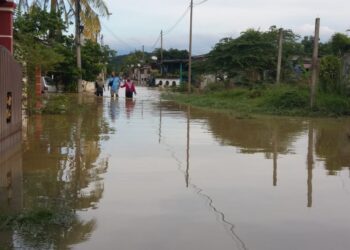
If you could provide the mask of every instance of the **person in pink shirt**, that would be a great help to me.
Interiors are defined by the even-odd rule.
[[[136,91],[134,83],[128,78],[127,78],[126,82],[119,87],[124,88],[125,86],[125,97],[128,98],[133,98],[133,94],[137,95],[136,94]]]

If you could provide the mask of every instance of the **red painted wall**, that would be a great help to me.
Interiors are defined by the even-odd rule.
[[[4,46],[6,48],[12,53],[13,51],[13,12],[16,6],[15,3],[11,2],[4,1],[0,1],[0,45]]]

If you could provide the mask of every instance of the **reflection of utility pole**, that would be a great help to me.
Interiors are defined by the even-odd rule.
[[[76,0],[75,3],[75,37],[76,49],[77,63],[77,67],[79,71],[78,84],[78,92],[81,93],[82,91],[82,78],[81,71],[82,67],[81,58],[81,26],[80,22],[81,22],[80,18],[80,14],[81,10],[80,0]]]
[[[186,186],[188,189],[189,185],[189,167],[190,149],[190,106],[187,106],[187,142],[186,159],[186,172],[185,176]]]
[[[277,71],[276,80],[276,84],[278,84],[280,83],[281,73],[282,56],[283,39],[283,28],[279,29],[279,33],[278,48],[278,54]]]
[[[191,91],[191,86],[192,80],[191,82],[192,74],[192,31],[193,13],[193,0],[191,0],[190,9],[190,29],[189,46],[189,57],[188,74],[188,93],[192,92]]]
[[[307,207],[312,207],[312,188],[313,168],[314,161],[313,157],[314,145],[314,134],[312,125],[310,120],[309,126],[308,137],[308,144],[307,163]]]
[[[160,54],[161,58],[160,59],[161,70],[161,74],[163,77],[163,30],[161,30],[161,47]]]
[[[277,151],[278,147],[277,143],[278,139],[277,136],[277,132],[278,131],[274,130],[273,139],[273,186],[277,186],[277,165],[278,153]]]
[[[162,110],[161,97],[159,100],[159,113],[160,111],[159,118],[159,144],[161,143],[161,139],[162,123]]]

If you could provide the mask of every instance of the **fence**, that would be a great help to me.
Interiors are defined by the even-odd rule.
[[[5,47],[0,46],[0,153],[4,152],[8,150],[21,141],[22,115],[22,109],[21,111],[22,103],[21,101],[22,97],[22,84],[21,86],[22,71],[20,66],[15,60],[9,51]]]

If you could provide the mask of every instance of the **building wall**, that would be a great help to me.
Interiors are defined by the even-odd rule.
[[[155,81],[155,85],[157,86],[161,86],[165,87],[169,86],[170,87],[175,85],[178,86],[180,85],[180,79],[161,78],[156,78]]]
[[[0,153],[13,145],[17,144],[21,140],[21,136],[12,136],[21,131],[22,125],[22,104],[21,100],[22,96],[22,85],[21,83],[22,73],[20,65],[17,63],[9,51],[5,47],[0,46]]]

